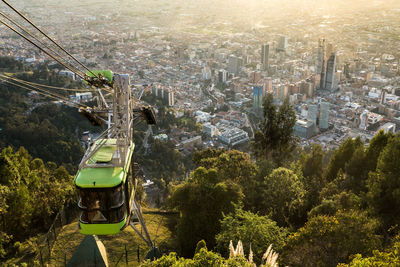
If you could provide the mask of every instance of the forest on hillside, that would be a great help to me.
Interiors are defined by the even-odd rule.
[[[233,150],[219,150],[211,149],[199,150],[189,159],[182,157],[172,144],[152,141],[152,153],[147,155],[137,154],[138,159],[147,166],[158,165],[151,173],[158,182],[164,185],[167,199],[162,208],[180,214],[176,225],[171,226],[179,242],[174,252],[152,262],[145,262],[142,266],[242,266],[267,265],[266,261],[276,256],[279,266],[400,266],[400,135],[379,133],[366,145],[359,138],[346,140],[335,151],[325,151],[318,145],[302,148],[292,134],[292,129],[295,122],[295,113],[287,101],[278,107],[269,94],[264,100],[264,116],[252,141],[251,154]],[[0,232],[0,262],[17,256],[25,248],[34,246],[35,238],[39,233],[46,232],[58,210],[67,202],[75,198],[72,175],[84,151],[78,141],[79,132],[91,127],[74,109],[47,102],[27,112],[32,103],[25,90],[0,83]],[[45,65],[30,69],[17,62],[3,59],[0,68],[42,82],[52,80],[51,85],[69,85],[69,80],[58,80],[56,73]],[[193,121],[187,119],[177,120],[168,110],[159,105],[161,126],[168,120],[178,127],[197,127]],[[194,168],[187,179],[182,179],[184,172],[190,169]],[[144,127],[138,129],[140,143],[145,131]],[[161,127],[155,131],[168,130]],[[38,103],[45,102],[39,98]]]
[[[299,147],[291,131],[295,121],[295,113],[287,101],[278,108],[273,102],[272,96],[268,95],[264,100],[264,117],[253,142],[254,160],[246,153],[233,150],[229,151],[209,149],[196,152],[192,160],[196,167],[188,180],[171,187],[167,207],[179,211],[181,215],[177,227],[177,234],[180,244],[178,254],[171,254],[144,266],[179,266],[187,264],[195,266],[249,266],[258,265],[269,266],[265,262],[265,253],[270,245],[278,254],[279,266],[400,266],[400,209],[400,136],[381,131],[366,146],[359,138],[347,140],[335,151],[325,151],[318,144],[303,149]],[[244,254],[233,256],[230,244],[242,241]]]

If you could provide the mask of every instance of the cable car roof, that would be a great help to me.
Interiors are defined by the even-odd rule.
[[[106,167],[85,167],[79,170],[75,178],[75,184],[82,188],[107,188],[114,187],[120,184],[124,181],[126,176],[126,172],[123,167],[119,166],[111,166],[107,165]],[[107,139],[103,140],[97,140],[93,146],[100,146],[98,150],[93,155],[90,160],[100,165],[110,163],[112,162],[114,155],[117,149],[117,139]]]
[[[123,182],[126,176],[126,173],[122,167],[108,167],[106,168],[84,168],[80,170],[77,174],[75,178],[75,184],[82,188],[109,188],[117,186]]]

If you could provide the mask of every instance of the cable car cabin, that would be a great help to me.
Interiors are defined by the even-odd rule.
[[[102,235],[117,234],[129,224],[131,205],[134,196],[132,171],[131,166],[131,160],[134,148],[133,142],[127,149],[127,156],[125,163],[122,167],[115,163],[116,159],[119,155],[117,147],[117,139],[100,139],[95,142],[91,149],[94,153],[88,160],[89,164],[84,165],[77,173],[74,181],[79,193],[78,207],[80,208],[81,212],[79,223],[81,233],[87,235]]]

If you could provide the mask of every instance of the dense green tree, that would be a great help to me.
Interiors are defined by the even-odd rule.
[[[366,150],[362,145],[357,145],[350,159],[346,164],[344,170],[346,174],[345,188],[354,192],[358,194],[366,191],[366,182],[370,171],[375,171],[376,167],[377,167],[378,159],[381,153],[386,146],[389,140],[393,137],[392,133],[385,134],[383,131],[380,131],[371,141]]]
[[[303,151],[300,156],[298,164],[301,169],[301,174],[300,179],[303,184],[306,191],[306,206],[308,210],[310,209],[319,203],[319,194],[321,190],[325,187],[326,183],[325,178],[323,174],[324,168],[323,159],[324,161],[325,154],[320,145],[312,145],[309,152]]]
[[[364,255],[370,255],[373,250],[380,247],[380,239],[375,233],[378,226],[376,220],[369,218],[365,213],[352,210],[350,211],[340,211],[333,216],[322,215],[311,218],[305,225],[292,235],[290,235],[284,248],[283,260],[285,264],[292,266],[327,266],[325,267],[335,266],[341,262],[348,262],[350,254],[361,253]]]
[[[265,182],[265,177],[269,176],[274,169],[274,162],[266,160],[261,160],[256,162],[256,174],[245,187],[246,188],[242,190],[245,192],[244,208],[251,211],[255,213],[260,212],[264,210],[264,198],[265,196],[264,191],[268,186]]]
[[[209,158],[213,163],[212,168],[214,168],[218,171],[218,175],[224,180],[228,180],[229,179],[241,185],[245,193],[247,193],[246,189],[247,185],[252,182],[252,178],[253,178],[256,172],[256,167],[252,162],[249,155],[245,153],[235,150],[231,150],[221,154],[215,159]]]
[[[45,165],[41,159],[33,159],[25,149],[21,148],[15,152],[11,147],[1,150],[0,158],[0,234],[3,239],[0,243],[0,258],[5,257],[7,253],[11,253],[13,246],[13,242],[22,241],[36,234],[48,229],[54,217],[66,200],[73,198],[73,187],[72,178],[63,167],[58,167],[54,164]]]
[[[249,154],[234,150],[229,151],[212,149],[209,148],[202,151],[199,151],[194,154],[193,160],[196,165],[204,167],[208,169],[212,168],[216,169],[220,178],[224,180],[231,180],[241,186],[243,192],[246,197],[244,200],[246,207],[253,207],[252,203],[256,195],[254,190],[259,189],[261,184],[255,177],[258,168],[251,160]]]
[[[270,175],[266,176],[264,180],[263,205],[263,210],[259,211],[265,214],[270,214],[271,218],[281,226],[286,226],[297,225],[303,220],[301,219],[304,209],[305,191],[302,183],[294,172],[285,168],[281,167],[272,171]]]
[[[379,157],[381,153],[386,146],[389,140],[393,137],[392,133],[385,134],[383,130],[380,130],[374,137],[370,142],[368,147],[366,151],[365,161],[364,164],[363,169],[367,169],[369,171],[373,171],[376,169],[378,162]]]
[[[370,171],[369,167],[365,167],[366,158],[366,154],[364,146],[359,146],[361,147],[356,148],[352,156],[345,166],[344,170],[346,174],[346,183],[345,187],[355,193],[358,193],[366,191],[365,184],[368,176],[368,172]]]
[[[326,177],[328,182],[334,180],[336,177],[340,169],[345,170],[345,168],[346,164],[350,161],[353,155],[354,151],[355,151],[359,148],[363,148],[363,143],[359,137],[355,139],[354,140],[350,138],[345,141],[334,153],[329,163],[328,169],[327,170]]]
[[[140,164],[148,171],[151,177],[158,179],[163,179],[168,185],[173,179],[178,177],[183,176],[184,172],[182,161],[183,156],[175,147],[174,143],[170,142],[166,142],[155,140],[151,147],[151,152],[146,155],[138,155],[137,159]]]
[[[219,157],[222,154],[226,152],[224,149],[219,149],[207,148],[207,149],[196,151],[193,156],[193,161],[196,166],[199,167],[201,166],[208,169],[214,167],[215,165],[215,159]]]
[[[296,116],[295,112],[287,99],[285,99],[282,105],[278,108],[273,102],[273,98],[272,94],[268,94],[264,97],[263,106],[263,118],[259,126],[259,130],[256,131],[253,144],[252,144],[255,155],[259,158],[268,160],[271,159],[280,166],[291,157],[291,152],[294,148],[296,143],[296,139],[293,134],[293,130],[296,120]]]
[[[361,208],[362,199],[353,193],[344,191],[342,192],[323,199],[321,203],[313,208],[308,214],[308,218],[314,217],[320,215],[328,215],[333,216],[340,210],[346,210],[355,209],[357,210]]]
[[[398,135],[389,139],[387,144],[379,156],[377,167],[375,172],[371,172],[367,182],[369,201],[376,215],[382,219],[387,227],[398,225],[400,218],[400,136]]]
[[[339,264],[338,267],[369,267],[373,266],[380,267],[395,267],[400,266],[400,237],[397,238],[393,246],[385,251],[381,252],[377,250],[373,251],[373,256],[369,257],[364,257],[363,258],[361,254],[357,254],[353,260],[348,264]]]
[[[227,248],[230,242],[237,243],[239,240],[243,242],[245,251],[250,251],[250,245],[253,252],[254,252],[255,262],[261,262],[261,258],[271,243],[276,251],[280,252],[284,243],[287,234],[287,230],[276,225],[276,223],[266,216],[261,216],[247,211],[243,211],[240,207],[236,207],[235,212],[224,216],[221,222],[221,231],[216,237],[218,251],[227,256]]]
[[[192,259],[185,259],[179,257],[173,252],[158,259],[154,261],[148,261],[144,262],[141,266],[146,267],[178,267],[182,266],[205,267],[205,266],[212,267],[253,267],[254,265],[250,263],[242,256],[238,256],[232,259],[226,259],[222,257],[218,254],[207,250],[206,248],[202,248],[199,253],[196,253]]]
[[[18,61],[11,57],[0,56],[0,69],[4,69],[12,72],[24,70],[27,67],[20,61]]]
[[[224,213],[228,213],[234,210],[234,203],[239,203],[243,197],[240,187],[231,181],[223,181],[218,175],[217,171],[213,169],[208,170],[203,167],[199,167],[194,172],[188,182],[177,186],[171,195],[169,202],[172,207],[177,209],[180,213],[180,218],[177,227],[177,233],[183,255],[192,256],[197,242],[204,239],[211,248],[215,246],[215,236],[220,230],[220,221]]]
[[[195,253],[196,254],[200,252],[200,250],[204,248],[207,249],[206,242],[204,240],[200,240],[197,244],[196,246]]]

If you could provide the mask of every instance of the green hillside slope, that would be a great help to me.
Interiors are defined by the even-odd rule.
[[[126,262],[125,247],[128,253],[128,266],[139,266],[137,252],[139,246],[139,257],[142,262],[149,248],[129,226],[120,234],[108,236],[98,236],[103,243],[107,251],[109,266],[125,266]],[[176,235],[174,230],[177,218],[176,214],[165,213],[154,210],[146,210],[143,215],[147,225],[150,234],[157,247],[164,253],[177,250],[177,244]],[[64,266],[65,261],[67,262],[72,256],[75,250],[83,239],[84,235],[80,235],[77,223],[75,222],[68,225],[64,226],[61,232],[58,236],[57,241],[52,250],[52,256],[50,262],[50,266]]]

